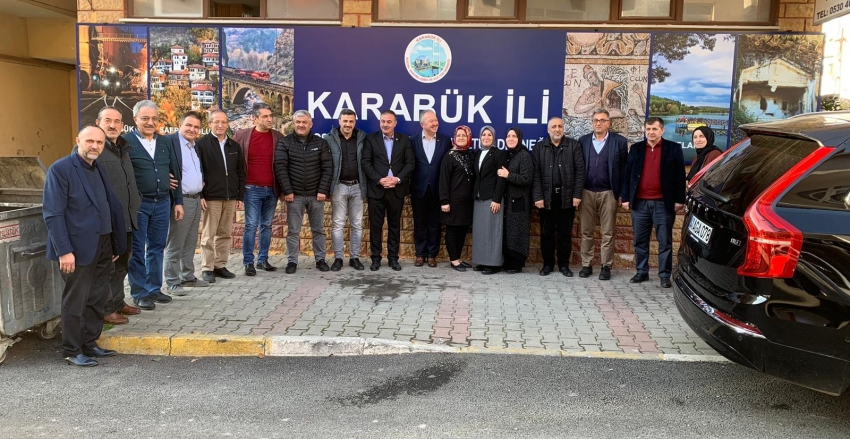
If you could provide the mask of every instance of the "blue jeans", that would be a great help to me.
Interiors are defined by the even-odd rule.
[[[160,293],[163,280],[163,265],[164,253],[170,221],[171,207],[170,197],[166,196],[155,201],[143,198],[137,218],[138,230],[133,233],[132,252],[128,269],[128,277],[131,288],[131,294],[134,299],[139,299]]]
[[[662,200],[645,200],[635,199],[631,214],[633,227],[636,270],[638,274],[648,274],[649,268],[649,252],[651,233],[654,225],[658,244],[658,256],[659,278],[670,278],[672,270],[672,231],[675,219],[675,212],[668,212]]]
[[[272,234],[271,226],[278,200],[272,187],[266,187],[250,185],[246,185],[243,202],[245,214],[244,232],[242,242],[243,265],[254,263],[254,256],[255,238],[259,226],[259,246],[257,258],[258,263],[267,262]]]

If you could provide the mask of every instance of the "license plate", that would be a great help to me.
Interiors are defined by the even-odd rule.
[[[708,244],[713,230],[713,228],[707,225],[700,220],[694,215],[692,215],[688,228],[689,233],[694,237],[703,243]]]

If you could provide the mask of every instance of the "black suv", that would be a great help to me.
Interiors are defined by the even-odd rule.
[[[850,385],[850,112],[825,112],[803,115],[779,121],[741,126],[747,137],[718,158],[690,182],[677,267],[673,275],[676,306],[691,328],[718,352],[730,360],[784,380],[833,395],[839,395]]]

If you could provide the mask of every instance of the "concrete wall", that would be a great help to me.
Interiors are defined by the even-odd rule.
[[[35,59],[30,56],[27,19],[0,14],[0,19],[4,24],[0,29],[0,84],[4,84],[4,105],[0,107],[0,156],[39,156],[47,167],[62,156],[69,153],[73,142],[76,124],[76,74],[73,65]]]

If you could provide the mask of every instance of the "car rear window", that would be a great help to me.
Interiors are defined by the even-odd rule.
[[[788,170],[819,147],[816,142],[778,136],[758,134],[750,137],[724,157],[723,161],[716,164],[701,178],[699,186],[708,195],[718,199],[717,207],[721,210],[741,217],[753,201],[759,195]]]

